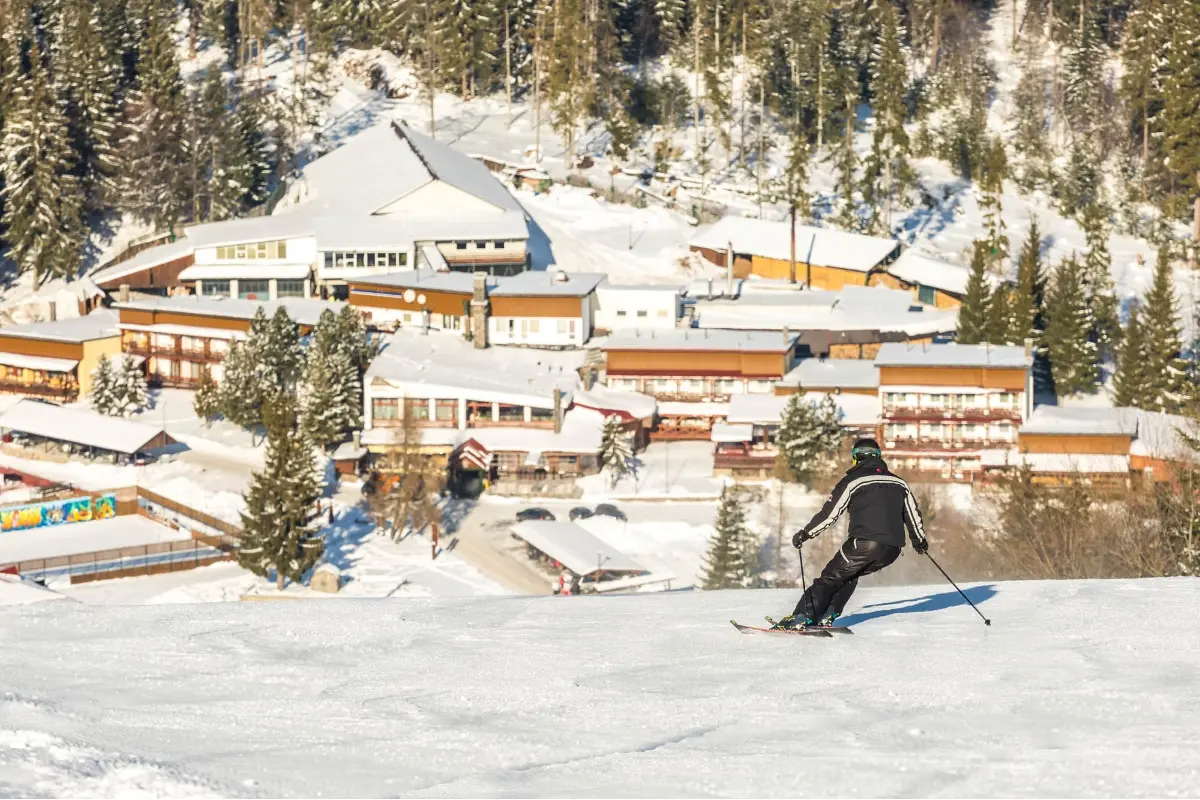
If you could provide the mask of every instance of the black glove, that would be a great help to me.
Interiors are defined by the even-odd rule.
[[[913,540],[912,546],[915,552],[923,555],[928,553],[929,545],[928,540],[917,541]]]
[[[802,544],[812,538],[806,530],[800,530],[793,535],[792,540],[793,547],[798,549],[801,548]]]

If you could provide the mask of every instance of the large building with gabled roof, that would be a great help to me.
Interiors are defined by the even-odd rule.
[[[320,296],[346,297],[348,281],[418,267],[509,276],[527,269],[528,216],[518,201],[481,163],[407,127],[402,121],[377,125],[306,166],[270,215],[187,226],[177,238],[145,249],[120,262],[104,266],[90,277],[109,292],[123,287],[154,294],[185,291],[201,295],[259,301]]]

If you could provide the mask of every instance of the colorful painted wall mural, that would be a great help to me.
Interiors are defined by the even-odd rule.
[[[87,521],[107,519],[116,516],[116,495],[104,495],[95,498],[83,497],[52,501],[33,505],[21,506],[0,510],[0,533],[11,532]]]

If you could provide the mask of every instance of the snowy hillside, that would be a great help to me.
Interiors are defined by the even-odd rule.
[[[1192,622],[1200,585],[1189,580],[985,584],[967,590],[995,622],[988,630],[946,585],[865,590],[852,604],[856,636],[817,640],[738,635],[726,620],[786,611],[795,597],[783,592],[678,593],[651,597],[281,602],[112,608],[58,602],[2,610],[6,691],[0,697],[0,794],[306,796],[913,796],[1167,796],[1194,791],[1200,759],[1195,743],[1200,632]],[[1150,619],[1140,631],[1121,623]]]

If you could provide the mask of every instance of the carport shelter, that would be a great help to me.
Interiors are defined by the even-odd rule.
[[[175,444],[175,440],[161,429],[123,419],[102,415],[85,409],[64,407],[36,400],[22,399],[0,415],[0,429],[6,434],[15,433],[26,439],[46,445],[48,451],[53,444],[68,452],[88,452],[94,455],[111,455],[115,461],[128,460],[139,454],[146,454]]]
[[[593,577],[596,581],[642,574],[648,572],[643,566],[574,523],[554,521],[523,521],[512,526],[512,533],[538,553],[556,561],[574,575],[581,577]]]

